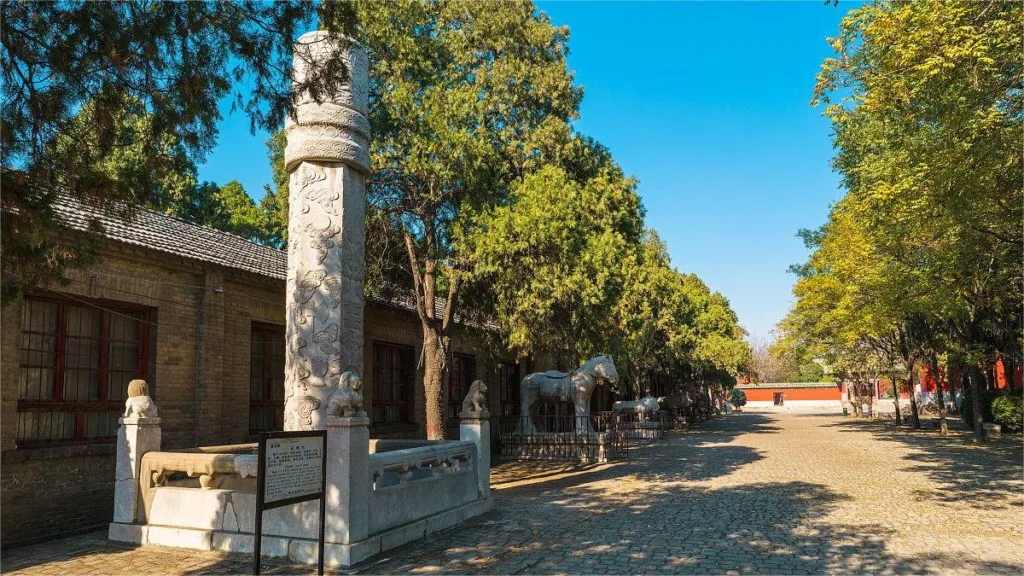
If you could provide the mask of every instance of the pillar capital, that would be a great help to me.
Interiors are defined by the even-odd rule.
[[[351,39],[323,31],[314,31],[301,36],[295,46],[293,64],[296,83],[300,84],[311,78],[312,70],[329,71],[325,64],[335,56],[339,56],[348,72],[348,81],[335,83],[329,93],[319,95],[320,103],[306,89],[296,92],[294,117],[286,119],[287,144],[285,150],[285,167],[290,172],[295,171],[303,162],[312,161],[331,163],[343,163],[366,174],[370,171],[369,153],[370,125],[367,119],[368,101],[368,58],[361,45]]]

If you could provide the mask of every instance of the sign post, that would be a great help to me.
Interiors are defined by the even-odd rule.
[[[273,432],[261,434],[259,442],[256,507],[255,516],[253,575],[260,575],[261,561],[262,519],[265,510],[307,501],[319,499],[318,575],[324,575],[324,553],[326,473],[326,452],[327,434],[326,430],[311,431]]]

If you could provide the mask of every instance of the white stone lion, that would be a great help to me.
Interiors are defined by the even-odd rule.
[[[126,408],[123,417],[127,418],[136,417],[158,417],[158,412],[157,407],[149,395],[148,385],[145,380],[137,379],[131,381],[128,386],[128,397],[125,403]]]
[[[340,376],[339,381],[328,401],[328,411],[329,415],[344,417],[365,416],[363,409],[362,383],[360,375],[354,371],[347,371]]]
[[[484,393],[487,391],[487,385],[481,380],[477,380],[472,383],[462,405],[462,411],[468,413],[488,413],[486,406],[486,397]]]

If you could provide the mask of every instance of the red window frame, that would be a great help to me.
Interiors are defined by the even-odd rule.
[[[371,411],[372,424],[383,425],[411,423],[411,409],[415,379],[414,348],[410,346],[378,341],[372,343],[373,351],[373,393]]]
[[[251,342],[258,333],[262,335],[259,357],[250,357],[249,435],[255,435],[265,431],[283,430],[284,395],[284,356],[285,326],[259,322],[251,322]],[[275,371],[271,369],[272,359],[272,346],[276,337],[281,347],[281,371],[275,375]],[[253,416],[257,411],[264,412],[270,411],[273,416],[273,427],[254,426],[255,422]],[[251,372],[258,359],[260,365],[260,374],[258,378]],[[256,354],[251,345],[250,354]],[[254,398],[254,393],[258,390],[258,397]]]
[[[86,298],[71,299],[56,296],[32,294],[23,298],[22,306],[29,302],[43,302],[57,305],[56,333],[25,330],[22,317],[19,321],[20,342],[18,351],[25,350],[25,336],[47,334],[56,338],[54,366],[23,366],[19,357],[19,371],[25,368],[52,368],[50,399],[27,399],[21,397],[24,391],[19,388],[19,397],[16,410],[19,414],[68,413],[74,413],[73,434],[72,438],[46,439],[22,437],[20,415],[16,433],[16,448],[26,447],[109,442],[116,439],[116,428],[112,434],[88,437],[86,427],[89,413],[122,411],[127,390],[114,391],[108,390],[109,349],[111,341],[109,335],[111,314],[132,315],[139,323],[139,334],[136,378],[147,378],[150,340],[150,309],[144,306]],[[64,399],[65,378],[67,373],[68,312],[71,307],[93,308],[100,311],[101,330],[99,341],[98,390],[97,400]],[[150,393],[155,394],[154,383],[150,382]],[[36,416],[37,429],[41,418]]]

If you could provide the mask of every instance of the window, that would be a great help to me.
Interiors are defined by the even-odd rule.
[[[499,362],[498,371],[499,394],[500,400],[500,414],[503,416],[518,415],[520,410],[520,384],[518,368],[518,364],[506,361]]]
[[[457,423],[463,400],[468,393],[470,387],[476,376],[476,365],[474,356],[459,354],[455,354],[449,379],[448,394],[448,407],[447,420],[451,423]]]
[[[285,346],[284,348],[285,331],[283,326],[258,323],[253,322],[251,330],[249,429],[250,434],[283,429]]]
[[[411,422],[411,412],[410,407],[415,375],[413,347],[376,342],[373,345],[373,379],[372,422],[376,424],[390,424]]]
[[[128,381],[146,377],[150,323],[147,310],[136,307],[62,300],[54,298],[26,297],[22,305],[16,440],[19,446],[74,442],[109,441],[116,436],[119,416],[123,413]]]

